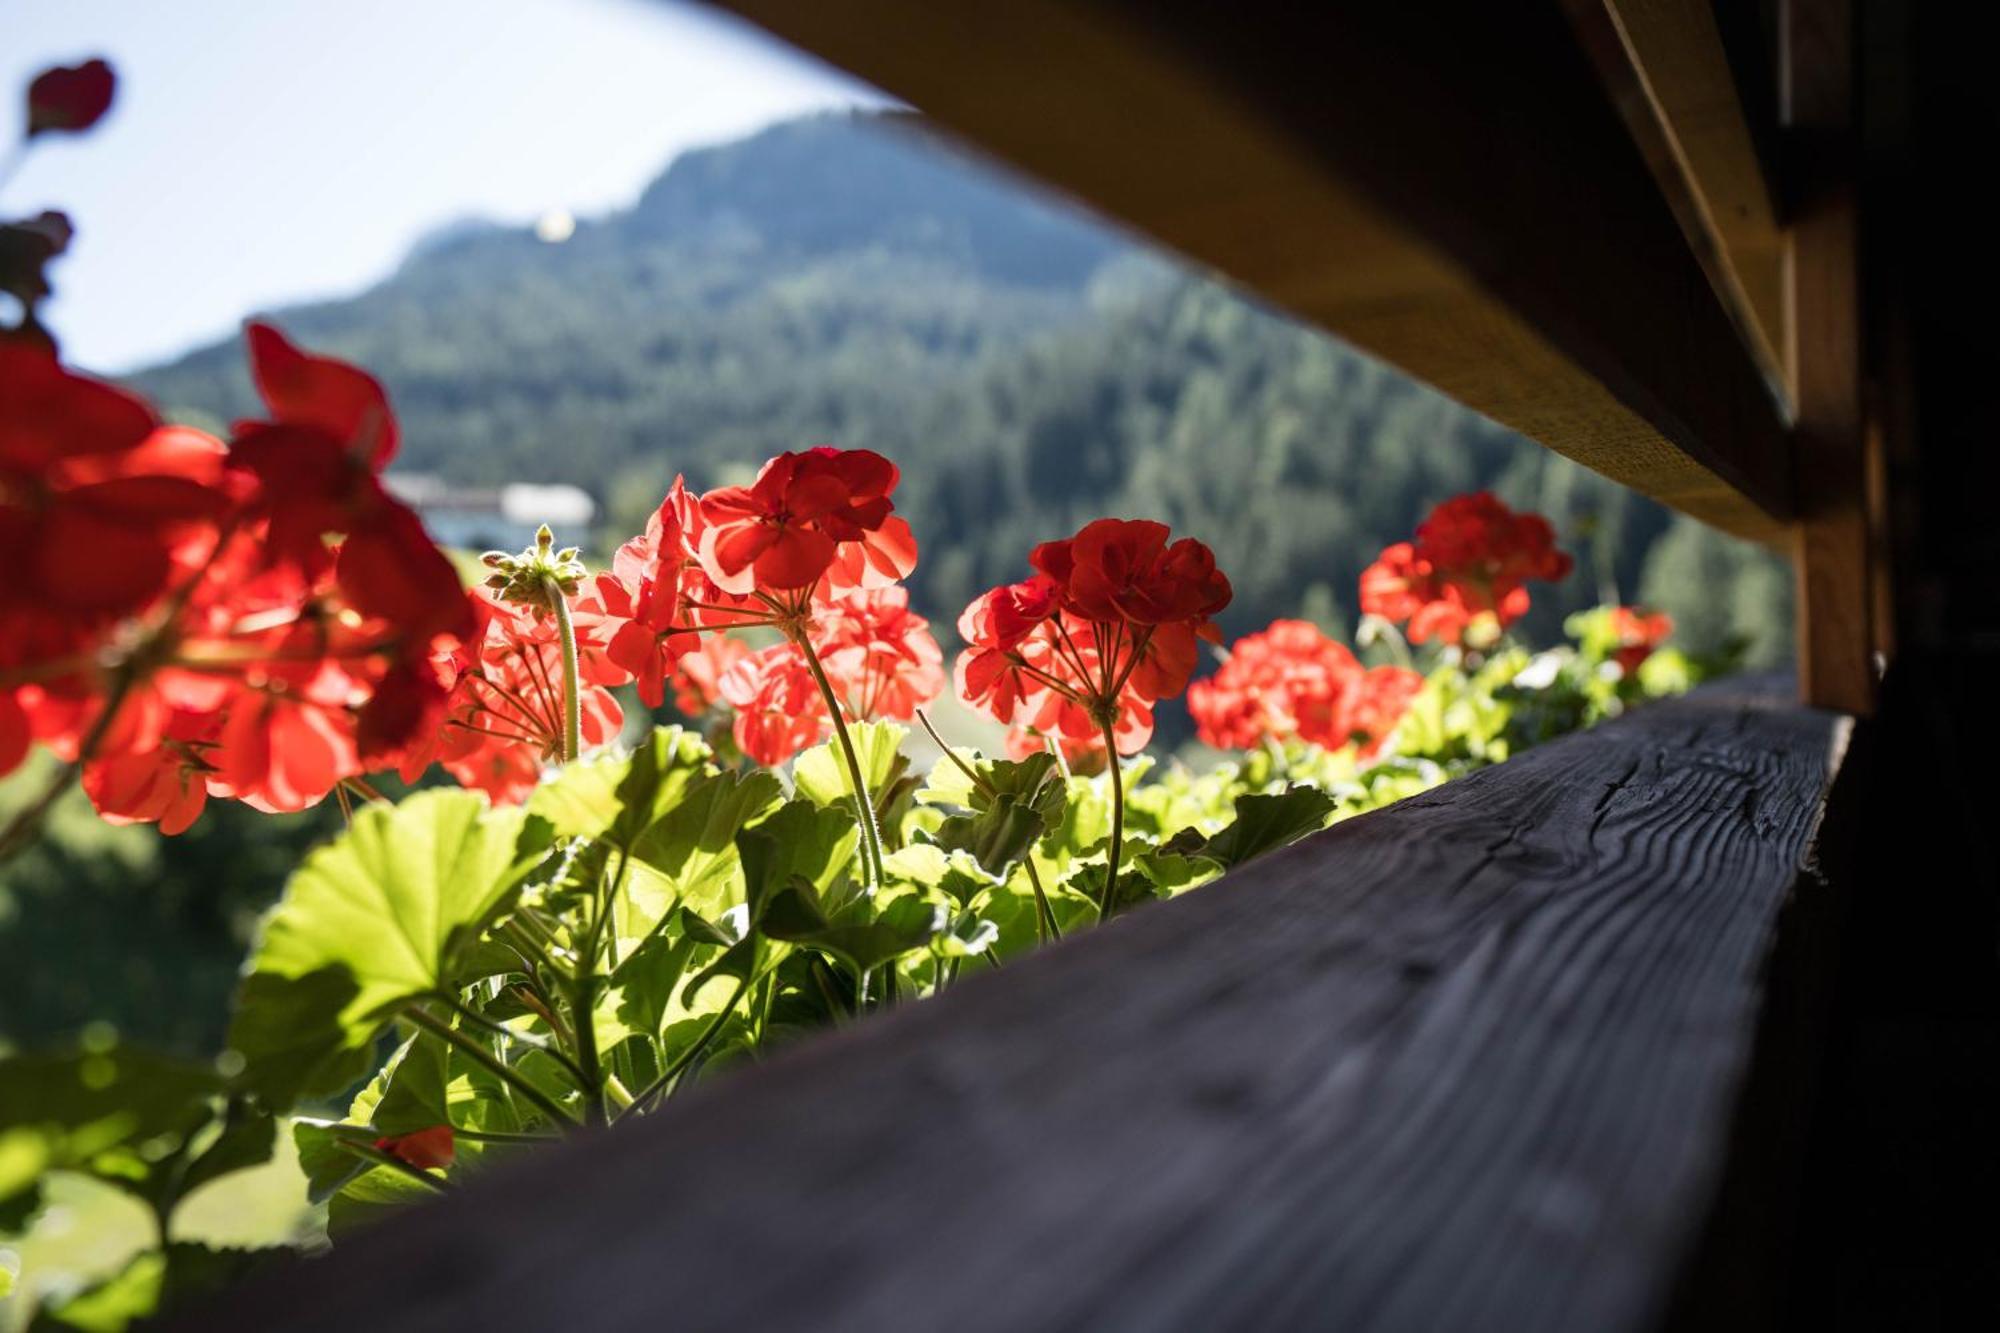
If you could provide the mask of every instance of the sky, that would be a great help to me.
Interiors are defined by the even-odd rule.
[[[703,8],[654,0],[0,0],[0,143],[15,143],[24,114],[20,92],[39,69],[103,55],[120,75],[114,108],[89,135],[42,135],[19,170],[0,183],[0,218],[60,208],[77,228],[72,248],[51,273],[57,296],[43,310],[70,363],[106,374],[136,369],[229,334],[248,313],[361,290],[390,273],[416,240],[438,227],[473,217],[541,225],[545,237],[563,235],[562,215],[588,216],[627,206],[678,151],[740,137],[774,121],[820,109],[885,103],[881,95],[739,23]]]

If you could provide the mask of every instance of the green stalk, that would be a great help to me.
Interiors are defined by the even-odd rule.
[[[1031,846],[1022,863],[1030,881],[1037,907],[1037,923],[1040,942],[1044,944],[1062,939],[1061,932],[1052,910],[1052,906],[1033,862],[1033,847]]]
[[[874,896],[881,887],[883,872],[883,857],[879,830],[865,779],[844,716],[842,706],[813,648],[802,633],[793,638],[800,648],[810,671],[826,702],[833,719],[838,742],[847,766],[860,834],[869,896]]]
[[[563,657],[563,697],[564,709],[562,747],[559,759],[566,764],[579,757],[581,748],[580,725],[580,697],[578,652],[574,626],[564,593],[554,579],[544,576],[544,584],[547,596],[556,614]]]
[[[411,1005],[402,1014],[413,1023],[453,1045],[521,1095],[555,1123],[567,1127],[576,1125],[576,1119],[558,1103],[518,1072],[494,1055],[484,1044],[433,1016],[419,1005]]]
[[[587,1090],[588,1080],[584,1070],[559,1047],[532,1035],[520,1032],[489,1018],[450,996],[441,996],[443,1000],[461,1020],[508,1041],[539,1051],[561,1065],[577,1083],[580,1089]]]
[[[575,978],[572,994],[572,1025],[575,1031],[578,1062],[584,1077],[585,1123],[593,1127],[601,1127],[609,1123],[604,1088],[604,1075],[595,1031],[594,1004],[598,978],[594,974],[594,960],[590,961],[588,973]]]
[[[643,1113],[672,1086],[681,1073],[704,1051],[723,1026],[751,984],[751,977],[744,976],[729,999],[694,1042],[665,1070],[650,1084],[633,1097],[631,1104],[617,1118],[621,1120],[630,1115]]]
[[[1050,903],[1033,863],[1033,844],[1022,861],[1030,880],[1037,906],[1038,943],[1046,944],[1061,937]],[[946,756],[967,778],[970,782],[990,800],[998,799],[992,785],[960,757],[952,747],[946,744],[922,709],[918,709],[916,715],[932,739]]]
[[[1118,872],[1122,854],[1123,798],[1122,776],[1116,747],[1113,722],[1105,721],[1101,726],[1106,746],[1113,800],[1113,809],[1106,883],[1100,899],[1098,916],[1100,923],[1108,920],[1112,910]]]

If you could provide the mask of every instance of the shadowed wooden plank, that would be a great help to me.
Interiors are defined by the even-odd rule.
[[[1785,240],[1757,146],[1758,131],[1768,134],[1775,125],[1777,106],[1762,107],[1756,128],[1741,101],[1711,0],[1564,0],[1583,42],[1681,224],[1691,246],[1768,381],[1789,401],[1791,382],[1785,284]]]
[[[1014,0],[967,6],[919,0],[728,0],[727,7],[883,87],[982,148],[1140,230],[1472,407],[1612,478],[1724,528],[1775,541],[1793,507],[1790,450],[1780,410],[1558,6],[1461,6],[1442,17],[1419,5],[1186,0]]]
[[[1760,970],[1846,736],[1843,718],[1787,705],[1782,684],[1666,703],[1317,835],[1180,900],[1148,908],[925,1002],[820,1039],[703,1089],[648,1121],[552,1149],[239,1292],[183,1325],[207,1330],[636,1329],[1507,1328],[1602,1330],[1649,1327],[1708,1201],[1758,1014]]]

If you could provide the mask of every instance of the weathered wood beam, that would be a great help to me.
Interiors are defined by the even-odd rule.
[[[1737,533],[1776,540],[1793,510],[1793,478],[1782,412],[1558,6],[1432,6],[1370,3],[1297,4],[1282,0],[1001,0],[972,6],[921,0],[728,0],[727,7],[899,96],[975,144],[1496,419],[1616,480]]]
[[[1797,460],[1800,513],[1793,535],[1801,685],[1807,701],[1863,715],[1872,710],[1876,692],[1877,539],[1869,507],[1869,436],[1865,428],[1860,301],[1858,167],[1853,68],[1853,12],[1847,0],[1787,0],[1782,7],[1782,65],[1783,111],[1794,204],[1790,230],[1791,320],[1797,341]]]
[[[1741,100],[1711,0],[1565,0],[1578,33],[1674,211],[1692,248],[1767,381],[1790,402],[1792,381],[1786,288],[1787,249],[1778,214],[1776,196],[1758,148],[1759,135],[1775,128],[1776,106],[1764,110],[1764,124],[1754,126]]]
[[[1202,889],[722,1079],[642,1122],[551,1148],[235,1293],[184,1323],[189,1330],[408,1333],[432,1329],[812,1329],[1513,1328],[1606,1331],[1653,1328],[1711,1199],[1759,1015],[1766,959],[1847,734],[1844,718],[1791,706],[1784,683],[1662,704],[1326,831]]]

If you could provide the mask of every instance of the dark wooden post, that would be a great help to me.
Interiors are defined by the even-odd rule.
[[[1862,379],[1852,21],[1849,0],[1785,0],[1782,19],[1781,92],[1791,203],[1789,298],[1796,373],[1798,515],[1793,543],[1797,579],[1800,680],[1807,702],[1859,714],[1872,712],[1877,677],[1874,568],[1877,542],[1871,529]]]

